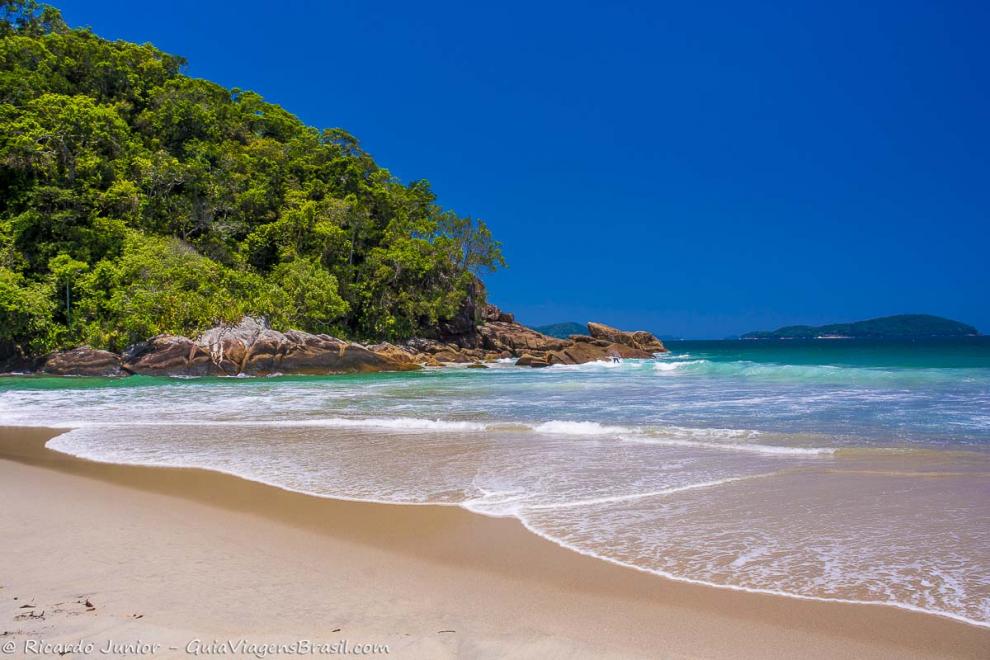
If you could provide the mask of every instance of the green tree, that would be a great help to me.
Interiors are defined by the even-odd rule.
[[[74,259],[65,254],[60,254],[49,261],[49,270],[53,288],[57,295],[64,293],[64,325],[71,331],[73,327],[72,318],[72,293],[77,280],[81,274],[88,270],[88,264]]]
[[[0,349],[8,353],[16,347],[27,353],[42,353],[53,347],[57,340],[51,318],[53,313],[49,287],[43,284],[27,282],[22,275],[6,268],[0,267]]]
[[[340,328],[336,324],[348,311],[350,305],[339,295],[337,280],[316,262],[308,259],[301,258],[279,264],[272,273],[272,280],[278,285],[277,298],[278,305],[272,319],[274,327],[303,329],[312,332],[329,334]]]
[[[431,333],[438,324],[454,317],[469,295],[476,303],[475,274],[504,265],[500,248],[485,223],[442,209],[426,180],[403,183],[375,162],[354,136],[338,128],[317,130],[256,93],[182,75],[183,59],[150,46],[102,39],[87,29],[68,29],[57,10],[30,0],[0,0],[0,268],[5,269],[5,299],[24,302],[26,312],[0,340],[31,351],[83,342],[116,349],[161,332],[192,334],[218,321],[232,321],[246,313],[266,315],[276,327],[395,339]]]

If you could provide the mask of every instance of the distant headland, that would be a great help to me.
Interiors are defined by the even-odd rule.
[[[772,331],[753,331],[741,335],[740,339],[788,339],[889,338],[955,337],[976,336],[980,334],[975,327],[953,320],[931,315],[919,314],[903,314],[847,323],[841,323],[818,326],[798,325],[782,327]]]
[[[574,322],[562,322],[558,323],[531,327],[532,329],[543,334],[548,336],[562,339],[566,339],[573,335],[580,335],[586,333],[586,325]]]

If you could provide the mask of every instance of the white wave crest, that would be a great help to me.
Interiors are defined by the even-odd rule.
[[[792,456],[823,456],[832,455],[838,450],[827,447],[794,447],[753,443],[751,444],[735,442],[703,441],[679,437],[648,435],[628,435],[620,438],[625,441],[666,446],[685,447],[730,451],[740,451],[771,455]]]
[[[675,361],[665,360],[667,361],[658,361],[653,366],[654,370],[660,372],[667,372],[676,371],[690,365],[699,364],[705,362],[704,360],[697,360]]]
[[[377,428],[402,431],[406,430],[425,431],[485,431],[489,429],[489,425],[477,422],[465,421],[436,420],[415,418],[398,417],[394,418],[363,418],[359,419],[345,418],[327,418],[315,420],[297,420],[273,422],[276,426],[312,426],[334,428]]]
[[[597,422],[587,421],[568,421],[552,420],[547,422],[534,425],[530,427],[534,432],[559,435],[576,435],[583,436],[606,435],[613,435],[621,433],[638,433],[637,429],[619,426],[608,426]]]

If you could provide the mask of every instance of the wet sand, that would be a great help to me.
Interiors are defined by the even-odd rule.
[[[20,650],[26,641],[117,643],[139,640],[162,644],[158,655],[183,657],[190,640],[245,640],[250,643],[292,642],[389,644],[391,657],[867,657],[990,657],[990,630],[947,619],[888,607],[816,602],[717,589],[668,580],[577,554],[527,532],[517,520],[486,518],[455,507],[368,504],[311,497],[205,470],[108,465],[81,460],[43,448],[55,430],[0,428],[0,534],[0,644],[13,640]]]

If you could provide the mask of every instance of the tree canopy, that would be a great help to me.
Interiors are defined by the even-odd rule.
[[[485,223],[441,208],[426,180],[405,184],[378,165],[353,136],[340,129],[317,130],[253,92],[225,87],[181,73],[185,60],[148,45],[102,39],[87,29],[69,29],[56,9],[28,0],[0,0],[0,343],[33,353],[83,343],[117,350],[156,333],[193,334],[217,322],[234,321],[244,314],[265,315],[274,327],[388,340],[426,334],[458,311],[479,272],[505,265],[498,245]]]

